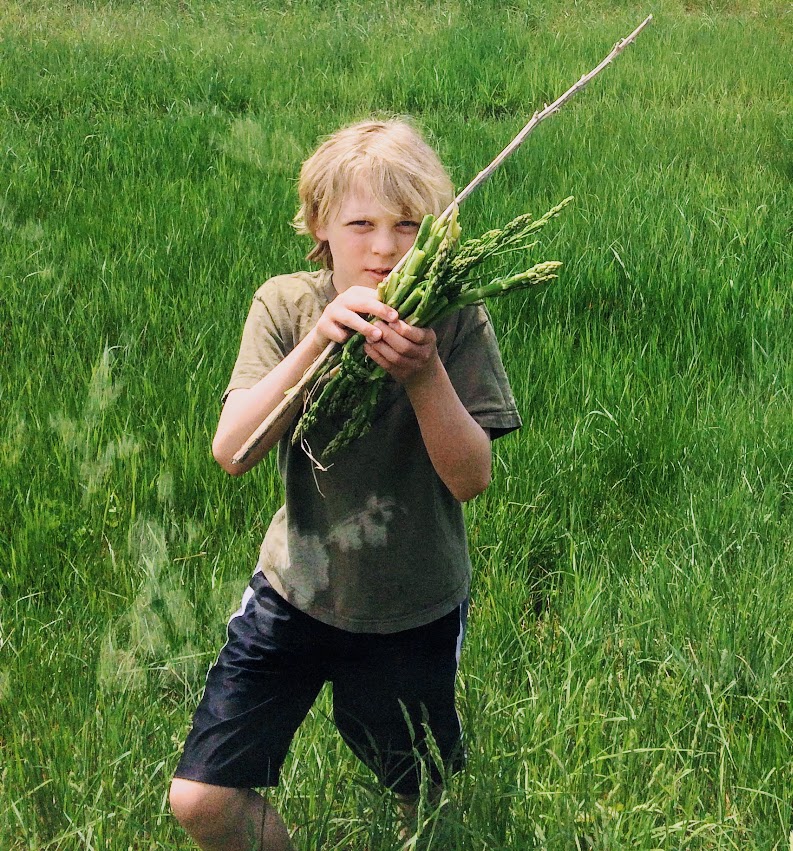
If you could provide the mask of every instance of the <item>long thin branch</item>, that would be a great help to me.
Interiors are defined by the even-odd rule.
[[[629,45],[652,20],[651,14],[627,37],[617,42],[609,54],[591,71],[583,76],[561,96],[541,111],[536,112],[525,126],[501,153],[460,192],[447,210],[449,214],[454,206],[458,206],[495,172],[511,154],[517,150],[540,122],[556,112],[570,99],[579,92]]]
[[[501,151],[495,159],[472,180],[464,189],[459,192],[444,214],[450,214],[454,207],[460,205],[494,173],[512,153],[516,151],[540,122],[556,112],[570,99],[579,92],[629,45],[653,19],[650,14],[631,34],[616,43],[609,54],[591,71],[583,76],[563,94],[552,103],[537,111],[510,143]],[[324,363],[336,350],[339,344],[331,342],[308,368],[296,385],[286,394],[284,400],[274,409],[233,457],[232,463],[237,464],[244,462],[268,432],[292,412],[295,395],[308,385]],[[406,254],[395,267],[391,274],[399,270],[405,260]]]

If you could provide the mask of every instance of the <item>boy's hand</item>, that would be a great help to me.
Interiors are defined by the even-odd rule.
[[[352,286],[342,292],[325,308],[314,330],[321,348],[330,342],[344,343],[355,332],[361,332],[371,344],[383,338],[383,323],[372,324],[364,317],[373,316],[387,323],[398,320],[398,311],[378,300],[375,289],[362,286]]]
[[[417,328],[399,319],[389,323],[377,322],[374,326],[382,330],[381,341],[365,343],[364,351],[372,360],[384,369],[397,381],[406,385],[418,380],[424,375],[429,373],[437,355],[436,334],[431,328]]]

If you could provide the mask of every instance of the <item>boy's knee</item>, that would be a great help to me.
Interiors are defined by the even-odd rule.
[[[188,827],[190,823],[195,822],[199,817],[198,812],[201,807],[201,796],[198,784],[179,778],[173,778],[169,794],[169,801],[171,809],[175,817],[183,826]]]
[[[242,799],[247,798],[247,790],[220,787],[180,778],[174,778],[170,788],[169,799],[172,812],[181,825],[192,835],[205,832],[209,828],[227,820],[239,807]]]

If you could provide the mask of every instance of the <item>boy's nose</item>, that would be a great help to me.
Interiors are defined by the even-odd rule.
[[[396,235],[387,230],[376,232],[373,242],[372,247],[374,253],[383,256],[391,256],[397,251],[397,242]]]

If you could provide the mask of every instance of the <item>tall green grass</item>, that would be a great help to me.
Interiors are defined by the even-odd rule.
[[[469,234],[575,194],[576,202],[545,240],[541,256],[565,261],[561,279],[543,292],[515,296],[491,308],[525,427],[495,444],[495,482],[467,508],[476,580],[459,697],[467,731],[468,767],[421,823],[425,848],[786,849],[793,785],[791,774],[793,388],[790,5],[772,0],[541,3],[455,0],[319,4],[310,0],[74,3],[10,1],[0,11],[0,404],[0,849],[144,849],[189,847],[166,808],[167,787],[208,666],[218,649],[281,491],[271,459],[243,480],[229,480],[213,463],[208,449],[251,294],[268,275],[303,266],[307,247],[289,229],[298,166],[324,133],[373,111],[415,115],[462,186],[502,148],[535,109],[559,95],[651,11],[655,23],[587,90],[547,122],[462,211]],[[394,809],[334,736],[324,695],[299,735],[276,799],[302,848],[397,849]]]

